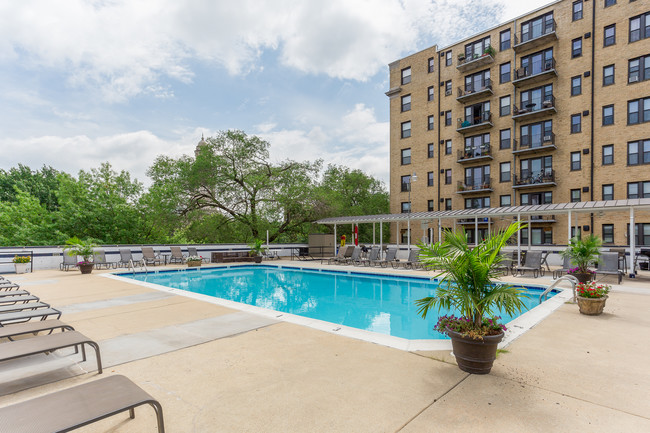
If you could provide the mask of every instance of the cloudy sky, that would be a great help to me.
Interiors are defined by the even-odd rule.
[[[21,163],[36,169],[45,164],[73,174],[107,161],[148,184],[145,172],[158,154],[190,154],[203,133],[208,136],[219,130],[241,129],[269,140],[273,159],[317,160],[358,168],[388,181],[388,155],[388,63],[432,45],[443,46],[545,4],[550,0],[267,0],[64,0],[0,1],[0,168],[7,169]]]

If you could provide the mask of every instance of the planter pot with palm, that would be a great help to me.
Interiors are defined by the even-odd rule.
[[[420,245],[421,253],[420,257],[428,268],[442,270],[435,278],[441,278],[435,296],[417,300],[418,312],[423,318],[433,308],[457,311],[461,316],[441,316],[434,329],[451,337],[454,355],[460,369],[467,372],[477,374],[489,374],[496,356],[497,346],[504,336],[505,326],[499,323],[497,314],[501,312],[512,315],[522,310],[525,306],[522,300],[525,290],[521,287],[517,287],[495,281],[500,275],[503,257],[499,252],[517,232],[525,226],[517,222],[485,239],[475,247],[468,244],[465,230],[445,231],[444,241],[433,245]]]
[[[582,283],[587,283],[593,279],[594,272],[588,268],[591,264],[598,263],[600,258],[600,249],[602,242],[598,236],[592,234],[583,238],[579,238],[575,237],[571,239],[568,247],[559,254],[564,258],[568,258],[574,267],[570,269],[568,273],[576,277]]]
[[[262,253],[264,249],[263,246],[264,241],[260,239],[256,239],[251,243],[249,245],[250,251],[249,255],[255,259],[253,260],[257,263],[261,263],[262,261]]]
[[[82,274],[87,274],[91,273],[94,265],[93,260],[93,250],[97,245],[92,239],[82,240],[75,236],[67,240],[66,244],[63,248],[66,253],[71,256],[81,256],[83,260],[77,263],[77,264]]]

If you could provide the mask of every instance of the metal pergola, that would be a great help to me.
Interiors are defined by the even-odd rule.
[[[533,216],[563,214],[568,214],[567,243],[571,238],[571,228],[578,225],[578,214],[585,213],[617,212],[628,211],[629,213],[631,231],[635,231],[634,214],[635,210],[650,210],[650,198],[563,203],[489,208],[407,213],[353,216],[327,218],[316,221],[316,223],[334,226],[335,245],[337,238],[337,225],[348,224],[373,223],[373,245],[375,242],[375,225],[379,222],[380,234],[380,247],[382,247],[383,235],[383,223],[397,223],[399,233],[399,223],[407,222],[407,243],[409,250],[411,245],[411,221],[417,221],[431,223],[437,221],[439,240],[442,234],[442,221],[451,219],[455,230],[457,220],[474,218],[475,232],[475,242],[478,242],[478,232],[479,218],[487,218],[489,231],[491,217],[516,217],[518,221],[522,221],[522,216],[527,217],[529,227]],[[631,271],[635,274],[635,238],[633,234],[629,239],[629,252],[632,264]],[[518,232],[517,246],[520,256],[521,252],[521,239],[520,232]],[[529,247],[532,236],[528,235]]]

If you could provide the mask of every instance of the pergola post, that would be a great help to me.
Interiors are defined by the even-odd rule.
[[[532,217],[529,213],[528,218],[528,250],[532,249],[531,248],[532,242]]]
[[[438,218],[438,242],[441,242],[442,238],[442,231],[441,222],[441,218]]]
[[[478,246],[478,216],[475,216],[475,230],[474,235],[475,233],[474,245],[477,246]]]
[[[521,230],[518,230],[517,233],[517,266],[521,265]],[[517,215],[517,220],[520,225],[521,222],[521,215],[519,212]],[[529,231],[529,239],[530,237],[530,229]]]
[[[374,245],[376,244],[375,229],[376,224],[377,223],[373,222],[373,240],[372,244]]]
[[[636,263],[635,256],[636,258],[635,249],[635,226],[634,209],[632,206],[630,209],[630,228],[628,236],[629,236],[630,252],[631,269],[630,278],[634,278],[636,275]]]
[[[383,259],[383,222],[381,222],[379,223],[380,231],[380,243],[379,241],[380,247],[380,259]]]
[[[570,243],[571,238],[572,218],[572,213],[570,210],[568,213],[568,228],[567,245],[571,244]]]
[[[398,220],[396,223],[397,230],[396,237],[396,241],[397,247],[399,250],[400,243],[400,239],[401,235],[400,230],[400,223]]]
[[[337,244],[337,225],[335,222],[334,227],[334,252],[335,254],[333,255],[336,255],[338,251]]]
[[[410,252],[411,235],[410,218],[407,221],[407,247]]]

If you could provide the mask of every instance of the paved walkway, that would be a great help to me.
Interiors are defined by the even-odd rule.
[[[101,277],[96,273],[82,276],[77,272],[41,271],[23,276],[9,276],[43,299],[65,311],[63,319],[100,343],[106,367],[104,375],[125,374],[162,402],[168,432],[440,432],[452,431],[501,432],[633,432],[650,431],[650,369],[646,368],[650,353],[647,342],[650,331],[650,282],[646,279],[628,281],[611,294],[602,317],[580,316],[576,305],[566,304],[515,341],[499,356],[491,374],[482,377],[459,371],[448,351],[428,352],[407,352],[283,322],[275,321],[182,296],[171,296],[140,286]],[[87,362],[79,364],[80,356],[36,356],[29,359],[0,363],[0,397],[1,406],[96,378],[92,349]],[[155,431],[155,420],[151,410],[140,408],[134,421],[122,414],[85,428],[84,432],[132,432]]]

